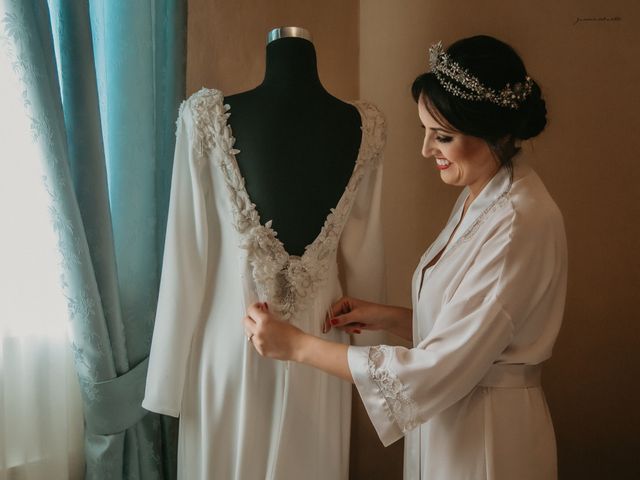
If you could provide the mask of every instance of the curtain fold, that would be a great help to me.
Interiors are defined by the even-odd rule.
[[[52,218],[62,255],[63,285],[70,318],[73,354],[81,388],[86,423],[85,440],[86,479],[148,479],[175,478],[176,420],[145,412],[140,406],[157,299],[173,150],[175,117],[184,94],[186,9],[185,0],[149,0],[129,2],[74,0],[4,0],[5,13],[2,22],[4,37],[14,44],[15,61],[24,85],[24,99],[30,110],[33,137],[41,149]]]

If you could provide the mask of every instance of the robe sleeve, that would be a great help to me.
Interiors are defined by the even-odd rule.
[[[188,104],[184,103],[181,109],[177,124],[175,150],[168,217],[158,302],[151,348],[145,393],[142,405],[145,409],[175,417],[179,416],[187,365],[192,337],[199,320],[204,294],[207,257],[207,221],[205,197],[202,185],[203,175],[201,171],[203,164],[193,152],[192,141],[193,124]]]
[[[502,220],[484,243],[462,281],[446,302],[429,335],[414,348],[393,347],[384,345],[372,347],[349,347],[348,356],[349,367],[368,414],[383,444],[387,446],[411,430],[460,400],[472,391],[511,342],[515,333],[544,294],[557,281],[559,269],[558,249],[562,246],[557,239],[557,230],[541,221],[516,215],[514,208],[510,203]]]

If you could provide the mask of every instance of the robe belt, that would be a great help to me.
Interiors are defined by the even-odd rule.
[[[144,396],[149,357],[127,372],[115,378],[99,382],[92,383],[82,388],[84,396],[84,413],[87,432],[98,435],[110,435],[123,432],[136,424],[149,412],[142,408],[141,404]]]
[[[518,388],[539,387],[541,384],[541,365],[509,364],[494,364],[483,378],[478,385],[483,387],[506,388]]]

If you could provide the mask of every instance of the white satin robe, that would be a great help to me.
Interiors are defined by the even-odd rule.
[[[512,181],[510,172],[503,168],[490,181],[471,205],[439,261],[423,275],[424,268],[446,244],[460,219],[467,189],[462,192],[444,229],[420,260],[413,278],[413,348],[384,346],[374,347],[349,347],[349,365],[363,402],[381,440],[385,446],[405,435],[405,480],[548,480],[557,478],[555,440],[551,419],[540,383],[540,364],[549,358],[562,321],[566,290],[567,256],[565,233],[561,214],[537,174],[527,165],[516,165]]]
[[[353,102],[362,119],[362,139],[355,169],[343,196],[318,236],[301,257],[287,255],[269,222],[262,224],[246,191],[235,158],[234,139],[226,122],[229,112],[220,91],[203,89],[184,102],[177,124],[177,135],[162,276],[143,407],[154,412],[180,417],[178,477],[185,480],[347,480],[350,436],[351,385],[311,367],[261,358],[246,339],[242,321],[248,305],[257,301],[268,301],[271,311],[281,308],[299,328],[333,341],[348,342],[348,335],[335,330],[324,336],[321,331],[328,307],[345,293],[381,302],[384,291],[384,265],[380,209],[385,122],[381,113],[367,102]]]

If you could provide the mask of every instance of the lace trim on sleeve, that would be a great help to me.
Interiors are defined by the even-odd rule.
[[[385,400],[388,408],[387,411],[391,420],[396,422],[404,434],[420,425],[417,419],[417,405],[406,392],[406,387],[389,367],[390,362],[392,357],[391,352],[393,348],[382,344],[381,346],[374,346],[369,349],[368,370],[369,377],[377,386]]]

